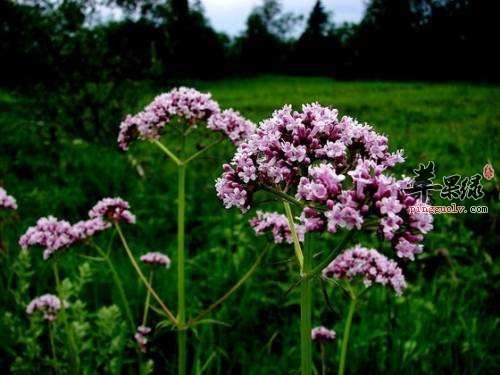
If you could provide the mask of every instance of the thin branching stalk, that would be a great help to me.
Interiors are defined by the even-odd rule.
[[[192,319],[188,322],[188,326],[193,325],[204,317],[216,308],[241,287],[252,275],[256,270],[260,264],[266,253],[267,253],[271,246],[270,244],[267,244],[264,249],[259,255],[255,261],[250,268],[240,280],[236,283],[222,296],[217,300],[211,304],[208,308],[199,313],[196,317]]]
[[[136,331],[135,330],[135,326],[133,317],[123,286],[121,279],[113,263],[110,258],[109,254],[105,253],[99,246],[93,243],[93,247],[97,250],[100,255],[105,261],[111,273],[116,287],[120,296],[122,304],[128,319],[132,332]]]
[[[65,297],[62,289],[61,284],[57,262],[54,260],[52,263],[57,292],[61,304],[61,308],[59,314],[60,317],[63,322],[64,327],[69,344],[72,362],[73,362],[73,368],[75,373],[79,373],[79,369],[80,365],[79,355],[74,337],[72,328],[69,323],[66,314]]]
[[[351,300],[347,317],[344,331],[342,341],[341,351],[340,358],[338,373],[340,375],[344,375],[345,371],[345,368],[347,352],[348,344],[352,322],[352,320],[355,310],[357,301],[357,297],[351,292]]]
[[[320,349],[321,365],[321,371],[322,375],[326,375],[327,373],[326,361],[325,354],[325,347],[323,343],[321,341],[320,345]]]
[[[186,159],[183,163],[186,165],[200,156],[215,146],[220,143],[225,139],[223,138],[221,138],[213,142],[207,146],[203,148],[191,156]]]
[[[158,140],[153,140],[152,142],[155,144],[169,157],[178,165],[182,165],[183,163],[177,156],[162,143]]]
[[[310,375],[312,372],[312,342],[311,338],[312,320],[311,314],[312,306],[312,279],[308,278],[301,283],[300,298],[300,303],[301,319],[300,323],[301,345],[301,375]],[[302,252],[289,202],[285,200],[282,200],[285,210],[294,245],[295,252],[300,264],[300,272],[301,276],[310,272],[312,267],[312,252],[307,246],[304,253]]]
[[[179,326],[178,335],[178,374],[183,375],[186,373],[187,357],[187,332],[185,328],[186,318],[185,289],[185,203],[186,165],[178,165],[178,210],[177,225],[178,229],[177,234],[177,246],[178,286],[178,315],[177,317]]]
[[[296,230],[293,217],[291,210],[290,204],[287,200],[283,200],[283,204],[288,221],[291,233],[294,246],[295,254],[299,263],[301,276],[304,272],[304,256],[300,244]]]
[[[155,299],[158,303],[167,317],[174,326],[178,324],[177,320],[170,310],[156,292],[151,286],[141,270],[135,259],[125,238],[119,224],[115,221],[115,227],[124,248],[130,260],[132,265],[147,289]]]
[[[56,352],[53,333],[52,324],[50,323],[49,322],[48,327],[49,339],[50,343],[53,360],[54,364],[53,363],[54,370],[56,375],[60,374]]]
[[[146,326],[147,323],[148,313],[150,305],[150,300],[151,294],[148,288],[147,293],[144,308],[142,323],[143,326]],[[154,271],[152,270],[150,272],[149,279],[149,283],[152,287],[153,283],[153,277]]]

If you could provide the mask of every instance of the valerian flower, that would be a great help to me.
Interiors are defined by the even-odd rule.
[[[101,218],[99,219],[115,222],[123,221],[129,224],[134,224],[136,220],[135,216],[129,211],[130,207],[129,203],[120,198],[105,198],[96,203],[96,204],[89,212],[89,217],[92,219]]]
[[[15,198],[7,193],[7,191],[2,187],[0,187],[0,208],[12,210],[16,210],[17,208],[17,203]]]
[[[136,341],[139,345],[140,349],[143,353],[146,353],[147,351],[148,336],[151,332],[151,328],[143,325],[137,327],[136,334],[135,332],[134,337]]]
[[[46,260],[52,256],[58,250],[67,248],[73,244],[78,239],[71,224],[64,220],[60,220],[52,216],[43,217],[38,220],[35,226],[29,227],[25,234],[22,235],[19,240],[19,244],[23,249],[27,249],[30,246],[40,246],[44,248],[43,257]]]
[[[240,115],[240,113],[231,109],[227,109],[220,113],[214,113],[208,120],[207,127],[213,130],[222,132],[237,146],[255,132],[256,128],[255,124]]]
[[[374,283],[391,286],[397,294],[401,294],[406,287],[406,282],[401,270],[395,261],[389,259],[375,250],[362,247],[358,245],[350,249],[345,251],[335,258],[322,272],[324,277],[340,279],[352,279],[357,276],[361,276],[366,286],[370,286]]]
[[[257,211],[257,216],[250,220],[250,225],[258,235],[268,232],[272,234],[275,243],[284,243],[282,242],[292,243],[292,236],[286,216],[275,212],[267,212]],[[296,225],[296,230],[300,241],[304,241],[304,227]]]
[[[166,255],[159,252],[148,252],[140,257],[140,260],[144,263],[154,266],[162,266],[168,268],[170,267],[171,263],[171,262],[170,258]]]
[[[191,125],[195,126],[198,121],[207,121],[211,115],[220,112],[219,105],[215,101],[211,99],[211,94],[207,93],[202,93],[192,88],[180,87],[158,96],[142,111],[133,116],[127,116],[125,120],[121,123],[118,139],[118,144],[121,149],[127,150],[131,142],[136,139],[145,140],[152,140],[159,139],[166,125],[173,119],[177,117],[183,119]]]
[[[316,327],[311,330],[311,337],[314,342],[323,343],[323,342],[327,342],[335,340],[336,336],[336,332],[327,328],[323,326],[318,326],[320,327]]]
[[[361,124],[346,115],[339,120],[337,110],[314,103],[303,106],[301,112],[293,111],[290,105],[274,112],[272,117],[263,121],[255,132],[240,144],[231,162],[223,166],[223,174],[216,182],[216,191],[226,208],[237,207],[243,212],[251,208],[254,193],[259,190],[289,195],[305,206],[301,215],[301,223],[307,231],[327,231],[335,234],[341,227],[348,230],[361,229],[375,222],[381,235],[392,243],[398,256],[408,259],[414,259],[414,255],[422,251],[423,234],[432,229],[432,216],[428,214],[410,214],[408,207],[418,203],[415,198],[405,193],[404,189],[409,186],[411,180],[407,178],[397,179],[388,173],[390,168],[404,160],[402,151],[389,153],[387,136],[376,133],[371,126]]]
[[[45,294],[32,300],[28,305],[26,309],[26,313],[30,315],[37,311],[43,312],[43,319],[49,322],[53,322],[57,317],[58,312],[62,307],[61,300],[57,296],[50,294]],[[65,301],[64,306],[65,307],[69,306]]]

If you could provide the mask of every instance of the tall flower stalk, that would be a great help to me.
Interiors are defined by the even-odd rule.
[[[186,205],[186,174],[188,164],[222,141],[222,137],[188,157],[184,158],[184,150],[185,136],[193,130],[199,122],[206,122],[209,129],[222,133],[236,144],[240,142],[254,131],[254,125],[232,110],[220,111],[218,104],[212,100],[210,94],[204,94],[192,89],[181,87],[159,96],[141,112],[133,116],[127,116],[120,126],[118,142],[120,148],[127,150],[131,142],[136,138],[151,141],[176,164],[178,177],[177,211],[177,315],[174,322],[177,328],[178,344],[178,375],[184,375],[187,370],[187,329],[186,292],[186,273],[185,269],[186,257],[185,215]],[[165,126],[170,123],[173,118],[182,119],[187,126],[186,130],[182,129],[181,152],[180,156],[168,148],[160,139],[161,135],[165,132]]]

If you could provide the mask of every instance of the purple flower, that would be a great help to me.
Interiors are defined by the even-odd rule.
[[[405,237],[400,237],[395,247],[398,256],[402,258],[405,258],[410,260],[414,260],[415,258],[415,254],[420,254],[423,250],[423,246],[420,244],[413,242],[408,241]]]
[[[248,120],[232,109],[227,109],[221,113],[215,112],[208,120],[207,127],[212,130],[219,131],[227,135],[231,142],[237,146],[255,132],[256,128],[255,124]]]
[[[107,220],[115,222],[123,221],[129,224],[134,224],[136,220],[135,216],[129,211],[130,206],[129,203],[120,198],[105,198],[96,203],[96,204],[89,212],[89,217],[92,219],[99,218],[103,220]]]
[[[6,190],[2,187],[0,187],[0,208],[15,210],[17,209],[17,204],[16,199],[12,196],[8,195]]]
[[[336,334],[334,330],[330,330],[327,328],[323,326],[318,326],[320,327],[316,327],[311,330],[311,337],[314,342],[322,343],[332,341],[336,338]]]
[[[391,286],[397,294],[401,294],[406,287],[405,279],[397,263],[381,254],[373,249],[366,249],[357,244],[354,248],[347,250],[335,258],[323,271],[323,276],[331,278],[341,279],[342,278],[351,279],[357,276],[363,277],[364,282],[367,287],[374,283],[378,283]]]
[[[314,103],[302,106],[302,111],[293,111],[290,105],[274,112],[271,118],[262,121],[256,131],[240,144],[230,164],[225,164],[223,174],[216,182],[217,194],[226,208],[237,207],[244,213],[251,207],[254,193],[259,190],[285,192],[303,203],[310,211],[302,211],[300,227],[307,231],[317,231],[326,230],[334,234],[341,228],[349,230],[368,228],[378,227],[381,234],[395,246],[398,256],[406,257],[421,249],[422,235],[432,229],[432,217],[427,214],[408,214],[408,207],[415,204],[416,200],[404,192],[410,181],[407,177],[399,180],[389,174],[389,168],[404,160],[402,150],[390,154],[387,136],[376,133],[371,126],[361,124],[349,117],[338,118],[337,110]]]
[[[257,216],[250,220],[250,224],[256,234],[263,234],[267,232],[271,232],[275,243],[284,243],[282,242],[292,243],[292,236],[286,216],[273,212],[267,212],[257,211]],[[295,225],[300,242],[304,240],[304,231],[303,227]]]
[[[80,221],[73,225],[72,230],[73,234],[77,239],[82,240],[86,239],[103,230],[108,229],[111,225],[109,222],[105,221],[100,217],[95,217],[97,218],[86,220]]]
[[[171,262],[170,258],[166,255],[159,252],[148,252],[140,257],[140,260],[145,263],[150,265],[157,266],[163,266],[167,268],[169,268],[171,264]]]
[[[20,237],[19,242],[20,246],[24,249],[26,249],[30,246],[40,246],[44,247],[43,257],[46,261],[56,251],[67,248],[73,244],[78,239],[75,235],[73,228],[69,222],[63,220],[59,220],[51,215],[47,217],[43,217],[38,220],[35,226],[29,227],[25,234]]]
[[[62,306],[60,300],[57,296],[50,294],[45,294],[32,300],[28,305],[26,309],[26,313],[31,316],[34,312],[39,311],[43,312],[43,319],[49,322],[53,322],[57,317],[57,315]],[[65,302],[64,305],[66,307],[69,305]]]
[[[170,92],[159,95],[144,110],[133,116],[128,115],[121,124],[118,139],[118,144],[121,149],[127,150],[131,142],[137,138],[143,140],[153,140],[159,138],[166,124],[171,122],[176,117],[184,119],[190,125],[195,126],[198,121],[207,121],[214,114],[220,112],[219,106],[215,101],[211,99],[211,94],[207,93],[203,93],[191,88],[181,87],[172,89]]]
[[[135,340],[136,340],[139,345],[140,349],[143,353],[146,353],[147,351],[148,336],[151,331],[151,328],[143,325],[137,327],[136,333],[134,335]]]

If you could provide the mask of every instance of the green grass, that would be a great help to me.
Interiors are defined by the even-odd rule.
[[[383,288],[375,288],[368,293],[354,319],[346,369],[353,373],[498,373],[498,322],[495,300],[498,290],[498,266],[495,256],[498,245],[498,184],[493,180],[484,184],[487,197],[476,203],[489,206],[490,214],[442,215],[436,219],[435,231],[426,242],[426,251],[417,262],[404,266],[410,287],[403,297],[397,298]],[[98,138],[93,141],[66,127],[70,120],[61,115],[49,117],[46,113],[55,109],[42,106],[37,97],[26,97],[0,89],[0,184],[19,199],[19,217],[6,225],[4,239],[11,253],[2,259],[2,302],[0,314],[11,312],[27,325],[22,306],[15,303],[8,283],[18,236],[39,217],[50,214],[76,221],[101,197],[119,195],[131,202],[139,224],[124,228],[136,254],[151,250],[166,251],[175,260],[176,171],[161,153],[147,144],[137,144],[128,154],[119,153],[114,144],[118,119],[103,122],[103,134],[113,134],[109,140]],[[461,83],[339,82],[323,78],[262,77],[258,78],[185,83],[210,92],[223,108],[232,107],[257,122],[271,115],[272,111],[288,103],[298,109],[301,104],[315,101],[338,108],[339,112],[369,123],[389,136],[391,150],[404,148],[408,160],[399,171],[408,174],[421,162],[434,161],[438,178],[455,173],[470,175],[481,172],[485,162],[499,167],[498,147],[500,123],[500,87]],[[211,318],[230,325],[201,325],[190,336],[190,361],[200,368],[206,363],[207,373],[296,374],[300,361],[298,307],[299,292],[285,293],[293,280],[293,263],[283,261],[293,257],[293,248],[281,245],[273,250],[255,276]],[[255,238],[246,224],[251,215],[225,210],[215,197],[213,183],[221,171],[221,164],[232,156],[233,148],[226,144],[195,163],[188,171],[187,201],[188,263],[188,313],[192,315],[222,294],[245,272],[266,242],[265,238]],[[319,285],[315,285],[313,323],[331,326],[341,336],[347,305],[345,297],[336,290],[327,289],[335,311],[330,310],[324,301]],[[91,262],[94,276],[81,293],[90,310],[119,300],[103,265]],[[149,84],[126,84],[127,99],[113,104],[122,115],[139,109],[161,91],[170,89]],[[116,243],[112,250],[138,320],[145,293],[130,268],[120,247]],[[173,374],[175,359],[175,333],[167,329],[158,331],[153,340],[151,357],[155,360],[157,371],[166,365]],[[51,290],[50,269],[35,251],[30,259],[35,271],[30,289],[19,297],[22,301]],[[0,367],[7,368],[16,357],[22,356],[24,346],[18,337],[4,332],[1,338]],[[160,291],[175,308],[175,272],[166,270],[157,280]],[[64,275],[73,279],[81,254],[96,255],[83,247],[62,257]],[[330,369],[337,368],[340,342],[327,347],[327,362]],[[208,133],[200,128],[201,136],[189,143],[191,147],[207,142]],[[331,245],[335,237],[316,241],[318,251]],[[173,131],[167,141],[172,148],[176,147]],[[9,332],[3,317],[0,331]],[[141,177],[138,166],[145,172]]]

